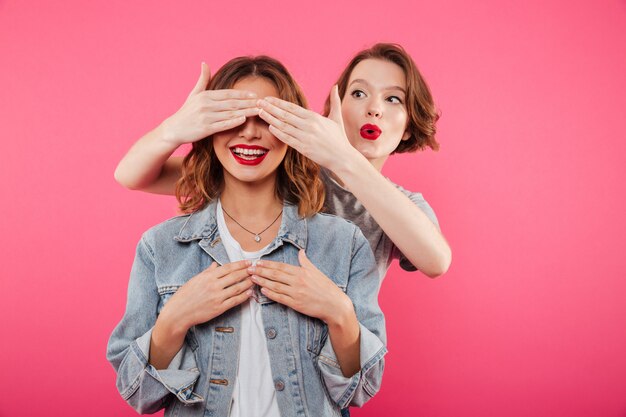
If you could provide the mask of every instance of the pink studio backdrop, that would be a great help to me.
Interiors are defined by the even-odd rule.
[[[626,263],[622,242],[626,232],[623,161],[626,154],[626,4],[625,0],[504,2],[493,0],[402,1],[256,2],[74,1],[55,2],[0,0],[0,103],[2,215],[0,219],[2,301],[0,305],[0,416],[135,416],[116,391],[112,367],[105,361],[105,342],[123,312],[127,281],[137,239],[145,229],[175,214],[175,199],[123,190],[113,179],[114,166],[134,140],[178,108],[197,79],[202,59],[215,69],[236,55],[266,53],[285,61],[304,88],[314,109],[320,110],[327,92],[352,53],[377,41],[398,41],[413,55],[430,84],[442,113],[439,128],[441,151],[393,157],[384,171],[390,178],[424,194],[438,214],[444,232],[453,247],[454,261],[447,275],[436,280],[392,268],[382,289],[381,304],[387,316],[390,349],[382,391],[363,409],[352,410],[355,417],[394,415],[431,417],[626,416]]]

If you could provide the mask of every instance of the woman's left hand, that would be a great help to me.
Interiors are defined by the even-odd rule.
[[[344,317],[346,312],[351,312],[354,308],[351,300],[337,285],[314,266],[307,257],[304,251],[300,250],[298,258],[301,266],[296,266],[288,264],[266,260],[258,261],[255,266],[249,267],[248,272],[252,274],[251,280],[260,286],[263,294],[273,300],[289,307],[303,314],[317,318],[330,325],[333,320],[339,320]]]
[[[277,138],[315,162],[332,171],[344,164],[350,155],[357,155],[358,151],[350,144],[345,132],[341,111],[341,102],[336,85],[334,86],[331,95],[329,116],[325,117],[317,113],[299,106],[293,103],[273,97],[267,97],[257,102],[261,109],[259,116],[270,125],[270,132]]]

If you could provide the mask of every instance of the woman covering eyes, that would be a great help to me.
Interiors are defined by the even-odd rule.
[[[357,227],[337,217],[319,214],[325,196],[317,165],[274,136],[267,123],[258,116],[257,97],[272,97],[305,109],[305,98],[285,67],[269,57],[241,58],[226,63],[209,82],[206,69],[184,106],[170,121],[193,147],[178,167],[176,192],[183,214],[149,229],[140,240],[131,273],[125,314],[110,338],[106,355],[117,372],[117,387],[123,398],[139,412],[150,413],[165,407],[167,416],[288,416],[303,415],[336,416],[342,408],[367,402],[380,388],[386,350],[384,319],[377,302],[380,278],[370,245]]]
[[[298,105],[275,97],[250,96],[225,100],[216,95],[210,106],[203,106],[192,94],[180,110],[142,138],[131,148],[118,165],[115,176],[120,183],[128,188],[163,194],[174,194],[175,184],[181,174],[182,158],[170,155],[182,144],[194,142],[214,132],[242,124],[246,118],[258,115],[270,125],[270,133],[322,166],[322,177],[326,193],[325,212],[341,216],[358,225],[369,241],[376,258],[381,278],[385,275],[393,259],[399,259],[401,267],[408,271],[418,270],[430,277],[436,277],[446,272],[451,262],[451,250],[440,230],[433,210],[420,193],[413,193],[391,182],[380,173],[390,154],[418,151],[427,148],[438,150],[439,146],[435,138],[438,115],[429,88],[409,55],[399,45],[382,43],[360,52],[353,58],[340,76],[326,103],[325,117]],[[206,85],[210,76],[204,63],[198,85]]]

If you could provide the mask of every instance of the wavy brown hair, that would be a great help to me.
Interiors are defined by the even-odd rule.
[[[408,117],[408,125],[406,129],[410,134],[409,139],[402,141],[392,153],[401,153],[419,150],[429,147],[435,151],[439,150],[439,143],[435,140],[436,128],[436,123],[439,118],[439,114],[436,108],[429,88],[410,55],[399,44],[379,43],[371,47],[359,52],[350,62],[337,81],[339,95],[343,100],[352,71],[359,62],[368,59],[378,59],[394,63],[402,69],[406,77],[407,91],[405,100]],[[326,101],[324,115],[328,115],[330,111],[330,95]]]
[[[182,213],[189,213],[202,209],[223,192],[224,182],[223,167],[219,161],[213,148],[212,136],[193,143],[192,149],[183,160],[182,175],[176,185],[176,195]],[[299,216],[307,217],[321,211],[324,201],[324,187],[319,175],[320,169],[317,164],[289,147],[281,164],[277,169],[276,194],[281,200],[298,206]],[[238,57],[228,62],[215,73],[208,86],[207,90],[230,89],[240,80],[251,77],[261,77],[272,83],[279,93],[280,98],[306,108],[308,103],[302,91],[285,67],[277,60],[267,56],[257,56],[255,57]]]

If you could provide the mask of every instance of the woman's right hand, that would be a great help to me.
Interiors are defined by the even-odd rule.
[[[251,265],[251,261],[239,261],[221,266],[214,262],[209,267],[192,278],[186,283],[170,298],[161,311],[158,319],[165,319],[171,324],[175,324],[184,334],[192,326],[209,321],[235,306],[240,304],[249,299],[252,294],[251,288],[253,284],[247,269]]]
[[[216,90],[206,90],[211,76],[207,64],[203,62],[201,66],[201,75],[182,107],[174,114],[162,122],[161,126],[164,140],[176,147],[186,143],[194,142],[221,131],[231,129],[244,123],[247,117],[257,116],[259,111],[256,105],[257,99],[256,93],[232,89]]]
[[[209,267],[192,278],[180,288],[163,307],[152,330],[150,346],[149,363],[157,369],[165,369],[182,346],[187,332],[192,326],[206,322],[220,315],[231,308],[244,302],[253,294],[250,289],[253,284],[247,269],[252,263],[248,261],[240,261],[220,266],[216,263],[212,263]]]

